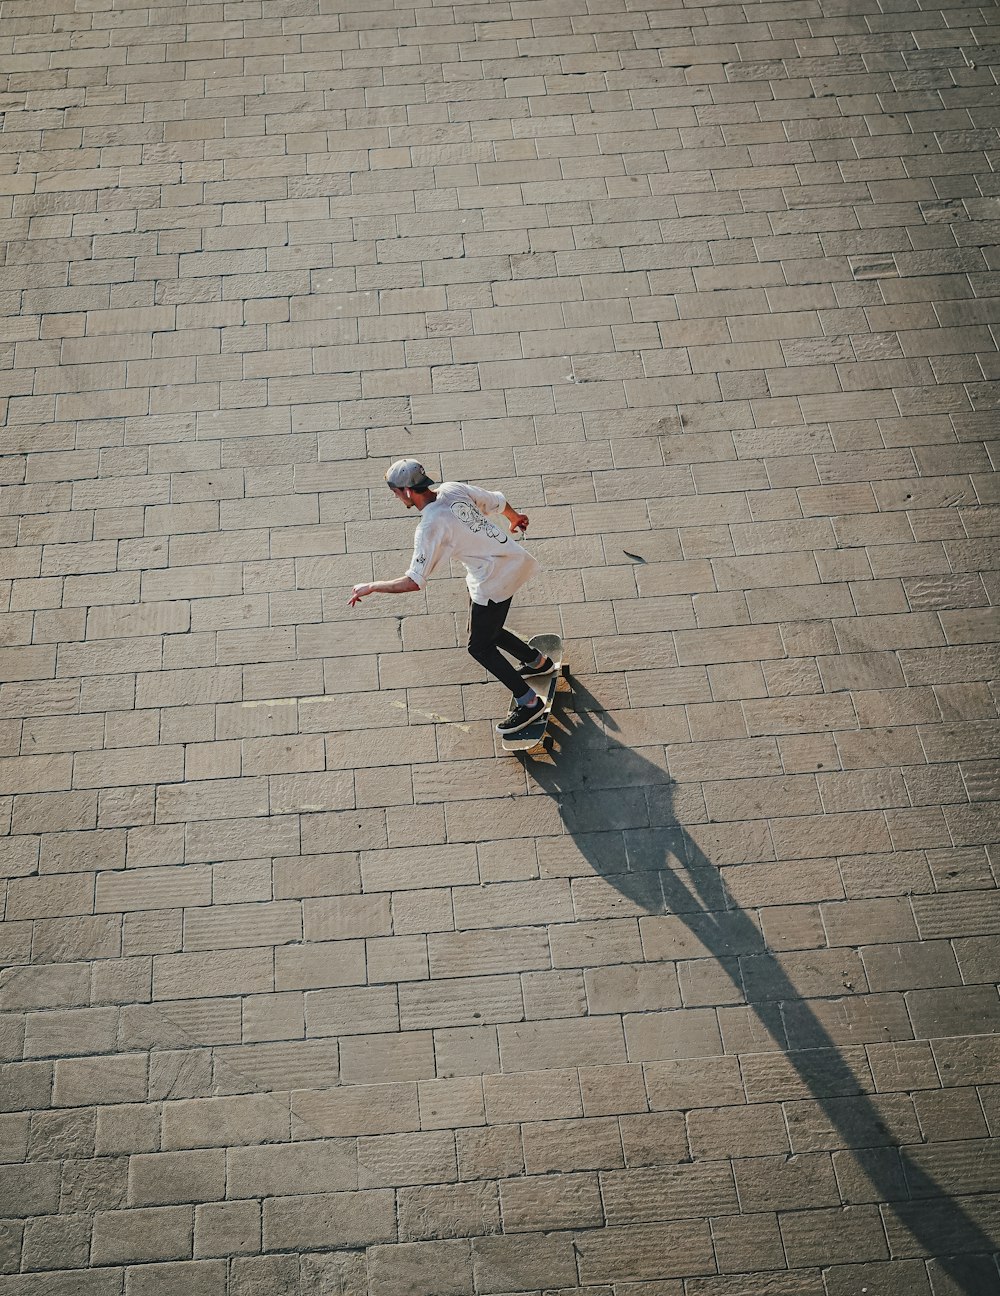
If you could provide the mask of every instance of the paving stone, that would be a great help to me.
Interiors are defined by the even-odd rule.
[[[835,1212],[821,1210],[779,1214],[779,1222],[786,1253],[791,1264],[808,1263],[809,1253],[818,1247],[826,1253],[839,1251],[844,1260],[879,1259],[888,1258],[888,1249],[880,1215],[874,1207],[849,1207]],[[830,1229],[835,1229],[835,1237],[828,1236]]]
[[[92,1259],[96,1264],[185,1259],[191,1255],[193,1231],[193,1208],[189,1206],[167,1206],[134,1210],[97,1211],[94,1217]]]
[[[721,1155],[771,1155],[785,1150],[787,1136],[780,1110],[776,1105],[751,1104],[743,1107],[713,1111],[701,1110],[690,1113],[688,1117],[688,1136],[695,1159],[713,1159]]]
[[[615,1121],[607,1119],[548,1121],[523,1125],[520,1130],[525,1166],[529,1173],[550,1173],[557,1170],[570,1171],[620,1167],[623,1163],[622,1139]]]
[[[226,1269],[223,1261],[192,1261],[165,1265],[131,1266],[126,1272],[126,1292],[139,1296],[155,1292],[190,1292],[194,1296],[212,1296],[226,1290]]]
[[[227,1155],[226,1195],[235,1198],[256,1196],[289,1195],[309,1188],[318,1191],[348,1189],[357,1187],[357,1155],[353,1140],[344,1139],[332,1141],[314,1141],[264,1147],[230,1148]]]
[[[304,1091],[294,1094],[291,1101],[293,1124],[297,1133],[303,1127],[309,1132],[304,1137],[330,1136],[341,1137],[363,1134],[378,1134],[418,1129],[420,1124],[416,1083],[399,1083]]]
[[[300,1267],[296,1256],[292,1255],[270,1256],[236,1257],[230,1264],[230,1287],[242,1296],[255,1296],[266,1291],[275,1292],[285,1296],[299,1290]]]
[[[472,1268],[470,1244],[466,1240],[406,1243],[391,1247],[373,1247],[369,1253],[368,1270],[370,1292],[375,1296],[416,1296],[419,1292],[431,1296],[457,1296],[469,1290],[472,1282]]]
[[[205,1203],[195,1208],[194,1251],[196,1258],[209,1257],[221,1252],[223,1256],[238,1255],[243,1252],[255,1254],[260,1250],[261,1236],[261,1210],[257,1201]]]
[[[163,1111],[163,1148],[215,1147],[236,1144],[252,1145],[259,1141],[286,1138],[288,1128],[287,1097],[283,1104],[279,1096],[249,1095],[243,1097],[192,1099],[165,1104]]]
[[[446,1183],[458,1178],[454,1136],[451,1131],[401,1135],[386,1135],[375,1138],[363,1138],[359,1140],[357,1153],[359,1184],[363,1188],[425,1183]]]
[[[476,1290],[485,1293],[507,1292],[540,1281],[548,1287],[561,1286],[576,1281],[576,1263],[572,1238],[568,1233],[530,1233],[508,1237],[474,1239],[472,1245],[473,1275]]]
[[[499,1199],[495,1185],[486,1183],[401,1188],[397,1194],[401,1240],[414,1240],[486,1235],[501,1232]]]
[[[194,1201],[209,1200],[223,1196],[225,1191],[225,1155],[221,1150],[206,1152],[183,1152],[132,1156],[129,1163],[129,1203],[136,1206],[161,1205]]]
[[[512,1121],[530,1121],[542,1118],[570,1118],[582,1116],[583,1108],[578,1071],[571,1068],[483,1077],[486,1119],[491,1124]]]
[[[860,1284],[876,1292],[881,1288],[889,1296],[896,1292],[911,1292],[926,1296],[931,1290],[926,1270],[921,1262],[905,1260],[899,1261],[836,1265],[827,1270],[824,1276],[830,1296],[838,1296],[857,1289]]]
[[[462,1180],[472,1180],[491,1177],[500,1178],[524,1173],[524,1158],[519,1127],[508,1125],[485,1130],[459,1130],[456,1135],[460,1173]]]
[[[57,1209],[59,1197],[59,1165],[55,1162],[44,1164],[17,1166],[5,1166],[0,1169],[4,1186],[4,1198],[13,1209],[11,1213],[21,1218],[36,1215],[49,1214]]]
[[[694,1166],[680,1165],[666,1169],[610,1171],[601,1175],[601,1184],[609,1226],[625,1222],[693,1218],[726,1213],[738,1210],[734,1181],[729,1166]]]
[[[558,1177],[526,1178],[501,1185],[501,1208],[506,1234],[549,1226],[555,1228],[600,1226],[605,1221],[597,1175],[576,1175],[567,1174]]]
[[[769,1214],[750,1214],[743,1216],[725,1216],[711,1220],[713,1243],[721,1272],[741,1272],[760,1270],[779,1270],[785,1267],[785,1257],[776,1216]]]
[[[641,1280],[656,1276],[670,1277],[669,1269],[679,1269],[694,1275],[714,1272],[715,1266],[707,1224],[700,1221],[683,1221],[670,1224],[628,1226],[587,1233],[579,1241],[581,1276],[585,1284],[603,1281],[602,1275],[617,1280]]]
[[[358,1247],[394,1240],[396,1233],[393,1193],[387,1189],[369,1192],[315,1194],[310,1196],[293,1196],[269,1199],[264,1206],[264,1247],[270,1251],[313,1246]]]

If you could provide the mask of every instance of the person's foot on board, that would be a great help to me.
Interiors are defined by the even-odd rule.
[[[507,717],[496,725],[496,731],[503,735],[511,735],[528,726],[544,712],[545,704],[542,698],[536,696],[534,702],[521,706],[513,705]]]
[[[543,676],[552,674],[556,670],[555,665],[551,658],[544,656],[540,665],[525,664],[519,668],[519,673],[523,676],[527,677],[532,676]]]

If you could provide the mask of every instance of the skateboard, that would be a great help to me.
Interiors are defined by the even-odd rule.
[[[555,634],[541,634],[529,639],[529,646],[553,660],[556,670],[549,676],[525,676],[527,681],[545,701],[545,709],[529,726],[510,735],[501,737],[501,746],[505,752],[534,754],[544,750],[544,742],[557,689],[566,674],[567,669],[561,636]]]

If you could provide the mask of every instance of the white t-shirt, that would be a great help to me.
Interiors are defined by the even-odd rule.
[[[425,587],[427,578],[443,563],[454,556],[467,570],[467,583],[472,601],[479,604],[506,601],[539,569],[536,559],[512,537],[505,524],[498,525],[488,519],[506,507],[505,495],[463,483],[447,482],[435,488],[436,500],[422,510],[415,536],[413,558],[406,574],[421,588]]]

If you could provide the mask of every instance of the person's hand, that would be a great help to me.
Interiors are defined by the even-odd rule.
[[[515,512],[514,516],[511,521],[511,528],[512,532],[519,532],[523,534],[527,530],[529,523],[529,519],[527,515]]]
[[[362,583],[354,586],[349,601],[349,606],[353,607],[359,603],[361,599],[369,595],[373,592],[371,584]]]

